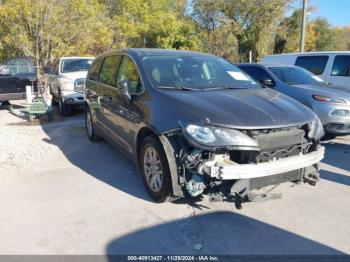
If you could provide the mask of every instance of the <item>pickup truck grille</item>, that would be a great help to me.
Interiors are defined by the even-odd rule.
[[[258,163],[266,162],[275,158],[283,158],[297,155],[302,152],[303,148],[303,144],[305,133],[302,129],[295,128],[288,130],[283,130],[271,131],[267,133],[261,133],[255,136],[256,141],[257,140],[260,150],[261,150],[257,156],[256,159]]]

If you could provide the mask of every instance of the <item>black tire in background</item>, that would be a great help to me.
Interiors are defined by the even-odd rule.
[[[62,101],[62,98],[60,92],[59,94],[58,101],[60,114],[63,116],[71,116],[73,113],[73,106],[71,104],[67,104]]]
[[[9,106],[12,104],[7,100],[5,101],[0,101],[0,106]]]
[[[147,137],[143,140],[141,148],[139,154],[139,161],[140,171],[142,174],[144,183],[147,191],[154,201],[159,203],[172,201],[178,199],[174,197],[173,198],[172,193],[171,178],[169,166],[163,147],[159,140],[156,136],[151,135]],[[146,155],[152,150],[158,155],[154,158],[158,159],[154,162],[159,162],[161,169],[162,176],[161,177],[161,185],[157,191],[152,186],[150,182],[150,174],[147,174],[146,166],[150,165],[146,159],[147,157]]]
[[[328,134],[326,133],[321,139],[321,141],[329,141],[334,139],[338,136],[337,135],[333,134]]]

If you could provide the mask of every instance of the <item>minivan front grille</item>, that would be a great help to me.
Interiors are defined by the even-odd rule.
[[[305,132],[303,129],[295,128],[294,129],[284,130],[272,130],[267,133],[261,133],[253,137],[257,140],[260,150],[260,151],[256,158],[258,163],[265,162],[274,159],[283,158],[300,154],[302,151],[302,145],[304,140]]]

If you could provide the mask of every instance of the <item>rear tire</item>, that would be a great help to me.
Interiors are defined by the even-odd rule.
[[[89,108],[87,106],[84,111],[85,111],[85,126],[88,138],[92,141],[100,141],[103,139],[100,136],[96,135],[95,130],[93,123],[92,116]]]
[[[147,191],[154,201],[159,203],[172,201],[178,199],[172,196],[171,176],[168,161],[164,150],[162,145],[159,140],[154,136],[152,135],[147,137],[143,140],[139,155],[139,162],[140,170],[142,174],[144,183]]]

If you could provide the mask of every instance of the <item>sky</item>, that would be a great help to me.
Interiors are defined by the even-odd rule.
[[[308,0],[308,5],[316,6],[318,8],[310,16],[311,20],[312,19],[319,16],[327,18],[332,26],[350,26],[350,14],[349,16],[350,8],[350,0]],[[294,6],[298,8],[302,6],[302,0],[295,0]]]

